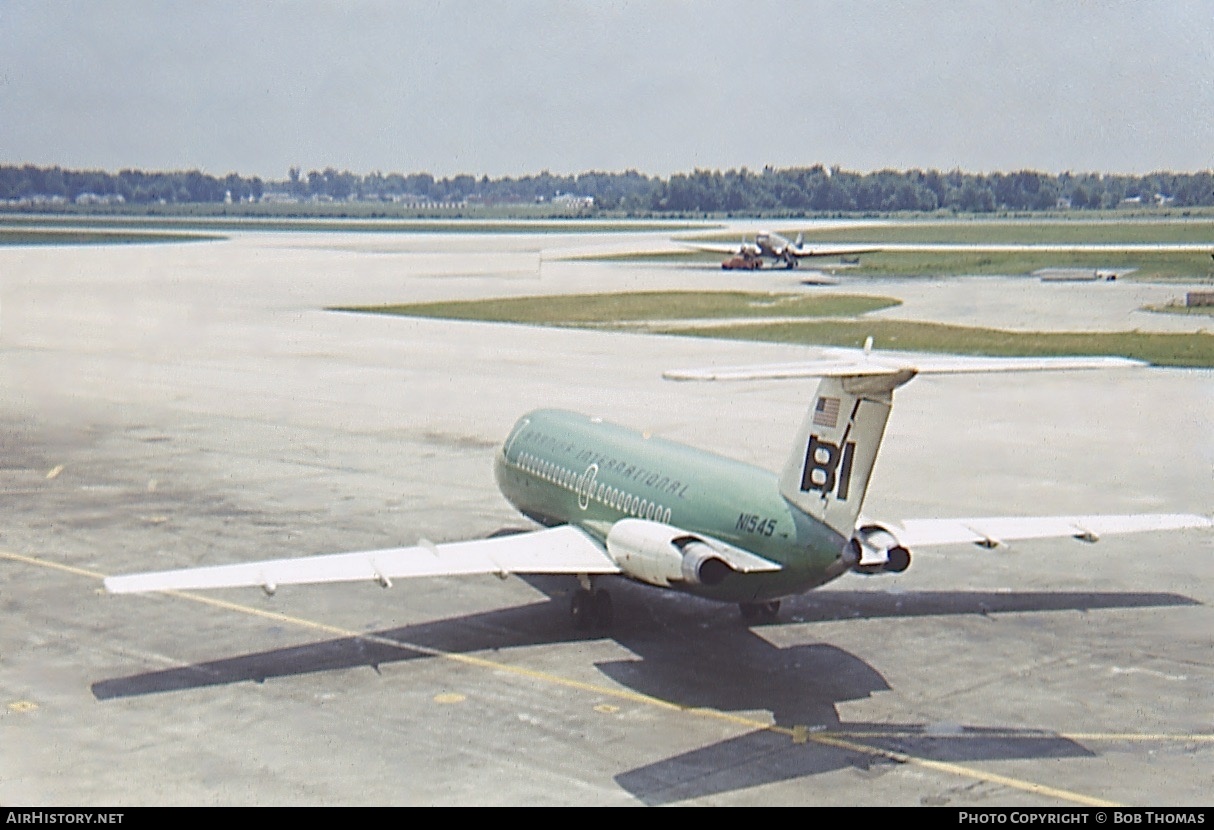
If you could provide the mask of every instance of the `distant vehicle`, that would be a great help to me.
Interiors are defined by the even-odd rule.
[[[747,253],[739,253],[722,262],[720,267],[724,270],[757,270],[763,268],[763,261],[761,256],[754,255]]]
[[[778,233],[760,230],[756,235],[753,243],[743,240],[740,246],[734,246],[691,242],[683,243],[698,250],[734,255],[721,264],[724,270],[753,270],[763,266],[767,259],[772,260],[772,266],[783,263],[784,267],[789,269],[798,267],[800,259],[806,257],[855,257],[861,254],[881,251],[879,247],[835,246],[806,246],[803,241],[803,234],[798,234],[796,241],[792,242]]]

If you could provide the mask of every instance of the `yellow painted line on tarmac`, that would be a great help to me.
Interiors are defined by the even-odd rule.
[[[1214,734],[1171,734],[1163,733],[1155,734],[1107,733],[1060,733],[1059,737],[1077,741],[1085,741],[1096,742],[1100,741],[1111,742],[1123,741],[1146,742],[1154,741],[1164,743],[1214,743]]]
[[[536,681],[628,701],[646,706],[730,723],[746,729],[766,731],[787,736],[797,743],[802,739],[818,744],[977,781],[999,785],[1036,795],[1090,807],[1115,807],[1121,805],[1082,794],[946,762],[941,762],[884,749],[833,736],[830,732],[810,733],[796,727],[785,727],[743,716],[708,708],[692,707],[630,690],[601,686],[519,666],[510,665],[470,655],[447,652],[428,647],[343,629],[338,627],[184,592],[163,592],[180,598],[341,636],[359,639],[404,650],[419,652],[469,665],[528,678]]]
[[[471,655],[448,652],[430,647],[346,629],[341,627],[193,593],[174,591],[157,592],[176,598],[325,634],[354,639],[427,655],[467,665],[659,709],[725,722],[747,729],[766,731],[787,736],[795,743],[808,742],[1008,788],[1085,806],[1116,807],[1121,805],[1078,793],[952,763],[936,761],[865,744],[851,738],[873,737],[873,732],[811,732],[803,726],[786,727],[714,709],[688,706],[630,690],[603,686],[524,667],[502,663]],[[0,557],[35,566],[53,569],[98,580],[105,576],[96,572],[0,550]],[[1086,735],[1054,736],[1096,740],[1214,740],[1214,735],[1164,736]],[[905,736],[907,731],[897,731],[886,736]]]
[[[836,737],[827,732],[808,735],[810,740],[819,744],[877,756],[896,762],[992,784],[999,785],[1040,796],[1045,796],[1089,807],[1118,807],[1123,805],[1074,792],[1031,782],[1025,780],[983,771],[953,763],[936,761],[889,750],[873,747]]]
[[[35,566],[63,571],[75,575],[100,580],[104,579],[104,575],[97,572],[63,564],[22,555],[0,549],[0,558],[3,558]]]
[[[829,734],[840,737],[863,739],[881,738],[890,739],[913,737],[934,738],[951,740],[964,739],[1061,739],[1079,742],[1113,742],[1214,743],[1214,734],[1152,733],[1073,733],[1032,730],[1004,730],[964,731],[935,733],[923,730],[907,729],[892,729],[888,730],[830,730]]]

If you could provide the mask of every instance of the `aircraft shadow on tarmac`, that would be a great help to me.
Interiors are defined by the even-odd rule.
[[[820,643],[779,648],[751,634],[748,642],[722,643],[719,659],[706,665],[704,656],[675,652],[597,666],[607,675],[641,693],[669,696],[685,705],[727,712],[770,710],[776,729],[760,729],[621,773],[614,778],[624,790],[648,805],[661,805],[844,769],[858,769],[874,779],[895,763],[894,757],[905,754],[940,762],[1077,757],[1091,757],[1095,753],[1067,738],[1043,730],[975,728],[954,724],[916,724],[847,722],[840,719],[837,704],[862,699],[889,688],[881,674],[859,658],[834,646]],[[842,746],[820,742],[821,738],[844,741]],[[804,738],[798,741],[796,729],[804,729]]]
[[[722,712],[769,712],[780,731],[761,729],[621,773],[616,783],[646,804],[664,804],[847,768],[859,768],[876,776],[891,759],[883,753],[900,753],[943,761],[1092,756],[1091,750],[1053,733],[1023,729],[982,729],[960,725],[842,723],[835,706],[890,689],[879,672],[855,656],[829,644],[817,643],[778,647],[743,625],[736,611],[676,593],[656,598],[652,589],[613,579],[616,615],[610,638],[639,658],[598,663],[598,670],[625,688],[684,706]],[[336,670],[386,664],[444,653],[472,653],[509,648],[577,642],[606,635],[572,631],[566,607],[574,580],[558,577],[526,577],[527,582],[550,598],[546,601],[305,645],[272,650],[100,681],[91,687],[95,698],[104,700]],[[1198,605],[1188,597],[1170,593],[937,591],[893,593],[839,590],[822,590],[786,601],[782,618],[795,624],[862,618],[894,618]],[[868,750],[825,745],[814,736],[837,735]],[[795,727],[811,737],[803,743],[788,736]]]

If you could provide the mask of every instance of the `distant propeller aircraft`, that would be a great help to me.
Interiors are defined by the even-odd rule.
[[[801,258],[810,257],[852,256],[880,251],[879,247],[835,246],[804,246],[803,235],[799,233],[794,243],[778,233],[759,230],[753,243],[742,240],[740,246],[733,246],[704,243],[687,242],[683,243],[698,250],[733,255],[721,263],[724,270],[756,270],[762,268],[767,259],[773,260],[773,267],[782,263],[786,269],[797,268]]]
[[[611,599],[599,578],[609,575],[738,605],[746,621],[774,620],[782,600],[851,573],[903,572],[910,564],[912,546],[963,543],[992,547],[1014,540],[1069,536],[1089,543],[1106,534],[1212,526],[1208,517],[1186,514],[1086,515],[1021,518],[917,519],[895,525],[863,518],[861,509],[892,404],[893,391],[919,374],[1096,369],[1142,365],[1121,358],[972,358],[871,352],[871,340],[864,350],[829,350],[825,358],[808,363],[666,372],[672,380],[821,378],[782,471],[777,474],[718,455],[572,412],[547,409],[533,411],[517,421],[495,458],[496,481],[505,499],[542,529],[471,541],[243,563],[109,577],[104,586],[113,593],[257,586],[272,594],[280,585],[364,580],[388,587],[398,578],[471,574],[568,574],[581,583],[570,601],[575,627],[609,626],[612,615]]]

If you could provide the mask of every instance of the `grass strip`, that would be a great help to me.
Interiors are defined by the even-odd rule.
[[[1163,221],[1114,219],[1091,221],[1063,220],[1020,220],[1014,219],[955,221],[900,221],[859,223],[849,227],[824,227],[811,224],[775,231],[791,240],[802,233],[806,242],[821,244],[886,243],[921,244],[1145,244],[1209,244],[1214,251],[1214,218],[1206,217]],[[713,233],[695,237],[696,241],[735,243],[740,241],[737,231]],[[753,232],[746,235],[753,241]]]
[[[1207,254],[1184,251],[1067,251],[1056,252],[1024,250],[1020,251],[888,251],[860,255],[858,264],[838,271],[838,277],[846,280],[868,277],[938,277],[980,275],[1029,275],[1041,269],[1067,269],[1131,271],[1130,279],[1202,282],[1214,282],[1214,261]],[[610,262],[701,265],[721,262],[726,255],[690,250],[589,255],[578,259]],[[830,271],[838,265],[838,258],[803,259],[801,269]],[[830,244],[846,244],[832,240]]]
[[[421,317],[568,327],[597,327],[641,323],[640,329],[651,333],[797,344],[861,347],[867,337],[874,337],[875,347],[883,349],[984,356],[1051,356],[1116,355],[1142,360],[1161,366],[1184,367],[1214,367],[1214,333],[1095,332],[1026,332],[885,319],[819,319],[828,317],[851,318],[899,304],[894,298],[850,295],[767,294],[756,292],[634,292],[626,293],[507,298],[476,301],[352,307],[335,310]],[[756,321],[699,326],[666,325],[673,321],[735,319]],[[789,322],[791,316],[808,318]]]
[[[115,232],[84,230],[29,230],[0,230],[0,246],[58,246],[119,245],[161,243],[173,243],[220,240],[226,237],[211,234]]]
[[[453,319],[550,325],[608,325],[613,323],[655,320],[855,316],[901,304],[895,298],[848,295],[771,294],[759,292],[655,292],[555,295],[469,301],[339,308],[335,310]]]
[[[1183,367],[1214,367],[1214,333],[1098,332],[1025,332],[908,321],[884,320],[845,321],[841,320],[755,324],[669,329],[657,326],[648,329],[654,333],[782,343],[861,347],[867,337],[872,337],[876,348],[883,349],[984,356],[1119,356],[1147,361],[1158,366]]]

